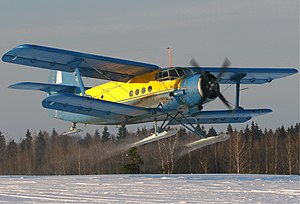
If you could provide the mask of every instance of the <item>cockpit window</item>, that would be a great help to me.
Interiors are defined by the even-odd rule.
[[[164,71],[163,73],[162,71],[162,78],[167,78],[168,76],[168,71]]]
[[[169,73],[171,80],[175,79],[179,77],[175,69],[171,69],[173,70],[169,70]]]
[[[163,70],[157,74],[156,75],[156,80],[161,81],[169,80],[173,80],[181,77],[185,75],[189,74],[189,70],[185,70],[182,68],[171,68],[167,70]]]
[[[184,73],[183,69],[177,69],[177,71],[180,77],[185,75],[185,71]]]

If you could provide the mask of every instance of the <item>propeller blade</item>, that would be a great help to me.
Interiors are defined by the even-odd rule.
[[[206,81],[209,81],[209,79],[206,74],[206,72],[204,72],[197,62],[193,57],[190,61],[190,65],[194,67],[198,67],[199,69],[199,73],[204,77]]]
[[[232,109],[230,105],[223,95],[222,96],[221,92],[216,93],[218,94],[218,96],[222,102],[226,105],[228,109]]]
[[[229,67],[231,64],[230,60],[226,57],[224,60],[224,61],[222,65],[221,70],[217,77],[217,81],[218,80],[222,77],[225,72],[225,69]]]
[[[190,61],[190,65],[194,67],[198,67],[201,68],[197,62],[193,57]]]
[[[231,61],[226,57],[225,57],[222,67],[222,68],[226,68],[230,66],[231,65]]]

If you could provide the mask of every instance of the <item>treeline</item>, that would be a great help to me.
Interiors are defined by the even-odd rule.
[[[240,173],[263,174],[300,174],[300,148],[299,123],[287,128],[281,127],[274,130],[261,130],[257,124],[253,122],[250,126],[246,126],[243,130],[237,130],[228,125],[227,133],[231,135],[229,140],[202,148],[188,153],[183,145],[199,139],[194,135],[184,129],[179,129],[177,135],[154,143],[138,147],[136,151],[131,148],[133,143],[150,135],[154,131],[144,128],[138,128],[136,132],[128,132],[126,126],[120,126],[117,135],[110,134],[106,126],[102,132],[96,130],[93,134],[87,133],[84,137],[76,136],[67,136],[58,134],[55,129],[50,133],[41,130],[37,135],[33,134],[28,130],[21,141],[17,143],[12,139],[7,142],[5,136],[0,131],[0,175],[55,175],[78,174],[109,174],[128,173],[128,168],[134,165],[138,172],[149,173]],[[212,126],[207,132],[208,136],[217,135],[216,130]],[[130,164],[137,159],[133,155],[138,155],[139,164]]]

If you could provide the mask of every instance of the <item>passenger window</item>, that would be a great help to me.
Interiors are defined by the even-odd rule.
[[[143,87],[141,91],[143,95],[146,91],[147,90]]]
[[[130,95],[132,98],[133,94],[133,92],[132,89],[129,93],[129,97]]]
[[[139,89],[136,89],[135,94],[138,95],[139,93]]]
[[[151,92],[152,90],[152,86],[149,86],[148,88],[148,92]]]

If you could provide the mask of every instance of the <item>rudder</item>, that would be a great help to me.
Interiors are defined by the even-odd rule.
[[[79,83],[75,75],[75,73],[70,72],[66,72],[54,70],[51,70],[49,73],[48,82],[53,84],[57,84],[70,85],[79,86]]]

